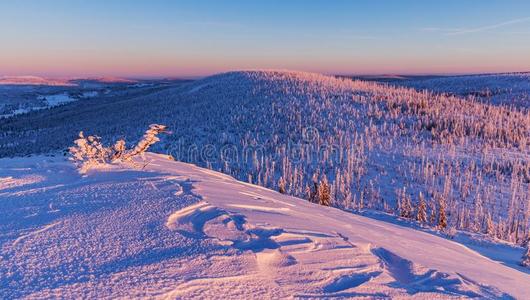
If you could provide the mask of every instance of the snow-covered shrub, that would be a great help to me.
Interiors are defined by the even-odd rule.
[[[101,139],[97,136],[91,136],[85,137],[82,131],[79,134],[79,138],[74,141],[75,146],[70,147],[69,151],[71,155],[70,160],[74,162],[78,168],[80,173],[83,174],[89,170],[101,166],[115,162],[130,161],[134,156],[141,155],[152,145],[160,140],[157,135],[166,131],[166,125],[152,124],[138,143],[132,150],[127,150],[125,144],[125,140],[121,139],[117,141],[112,147],[106,147],[101,143]]]
[[[74,141],[75,146],[70,147],[69,150],[71,157],[70,159],[78,166],[80,173],[86,173],[88,169],[96,167],[100,165],[106,164],[109,160],[110,150],[102,145],[98,136],[91,136],[85,137],[82,131],[79,134],[79,138]]]
[[[129,159],[137,155],[142,155],[150,146],[161,140],[156,136],[159,134],[165,132],[167,127],[164,125],[155,124],[151,124],[141,140],[138,143],[130,152],[127,152],[123,155],[124,159]]]
[[[115,143],[113,147],[113,151],[112,160],[121,159],[123,155],[125,152],[126,148],[125,144],[125,140],[121,139]]]

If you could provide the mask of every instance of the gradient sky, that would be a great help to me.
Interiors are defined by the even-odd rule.
[[[0,0],[0,75],[34,75],[54,77],[79,76],[123,76],[128,77],[173,76],[200,76],[228,70],[266,68],[303,70],[334,74],[372,74],[395,73],[403,74],[472,73],[514,71],[530,71],[530,1],[501,0],[399,1],[278,0],[174,1],[150,0],[139,1],[95,0],[30,0],[20,1]]]

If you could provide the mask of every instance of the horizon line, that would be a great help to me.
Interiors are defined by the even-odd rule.
[[[215,72],[203,75],[122,75],[91,75],[85,76],[73,75],[69,76],[55,75],[37,75],[31,74],[9,75],[4,75],[0,74],[0,79],[10,78],[36,77],[44,79],[65,80],[73,81],[76,80],[97,80],[110,78],[115,79],[140,80],[196,80],[219,74],[232,72],[255,71],[261,70],[270,71],[274,70],[295,71],[320,74],[329,76],[350,77],[377,77],[400,76],[462,76],[506,74],[519,74],[530,73],[530,70],[524,71],[508,71],[466,72],[396,72],[397,73],[389,72],[365,72],[359,73],[353,72],[349,73],[341,72],[334,73],[326,72],[304,71],[289,69],[271,69],[264,68],[260,69],[238,69]]]

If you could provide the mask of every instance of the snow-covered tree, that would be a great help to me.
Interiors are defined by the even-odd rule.
[[[485,220],[486,225],[486,229],[485,233],[492,237],[496,236],[495,235],[495,227],[492,220],[491,216],[492,215],[488,213],[486,216],[486,222]]]
[[[410,219],[412,216],[412,210],[413,210],[410,197],[407,194],[405,186],[403,189],[400,189],[396,191],[398,204],[399,216],[401,217]]]
[[[285,194],[286,193],[285,180],[284,181],[283,177],[280,177],[278,181],[278,189],[279,193]]]
[[[443,230],[444,229],[447,227],[446,205],[446,204],[445,200],[443,196],[438,196],[438,207],[439,211],[438,216],[438,227]]]
[[[436,225],[436,208],[435,204],[431,202],[430,209],[429,219],[429,223],[434,226]]]
[[[423,195],[421,191],[419,194],[419,200],[418,204],[417,213],[416,217],[417,221],[423,224],[427,222],[427,208],[424,196]]]
[[[389,192],[406,187],[409,196],[423,191],[426,198],[429,223],[437,227],[439,214],[434,192],[445,196],[447,222],[461,230],[470,230],[476,224],[482,232],[486,231],[485,213],[495,216],[495,233],[499,238],[519,241],[529,230],[530,211],[526,200],[530,198],[530,165],[526,159],[530,144],[530,125],[527,112],[516,108],[491,105],[459,97],[365,82],[297,72],[254,71],[233,73],[211,77],[191,84],[189,88],[200,87],[191,93],[170,92],[158,93],[158,89],[135,93],[133,97],[119,95],[118,103],[108,103],[108,109],[96,110],[82,102],[72,103],[73,110],[66,109],[59,126],[48,126],[57,120],[54,114],[42,112],[42,118],[33,119],[30,113],[0,121],[0,157],[15,156],[67,148],[75,137],[70,134],[80,128],[89,128],[111,142],[121,136],[141,136],[150,122],[155,119],[179,130],[178,137],[168,135],[163,151],[170,152],[179,160],[227,173],[235,178],[277,189],[279,176],[285,180],[286,193],[317,202],[318,181],[311,180],[315,173],[318,179],[325,174],[329,180],[332,205],[348,206],[346,199],[351,199],[351,207],[382,209],[400,216],[401,210],[386,209],[397,203],[397,195]],[[202,147],[211,146],[221,150],[227,144],[236,154],[228,166],[223,160],[205,162],[200,154]],[[127,151],[113,150],[122,160]],[[248,159],[240,159],[249,148]],[[475,155],[463,155],[464,148]],[[416,211],[410,216],[417,220]],[[480,194],[480,203],[474,200]],[[293,148],[298,156],[294,159]],[[507,151],[515,155],[504,155]]]
[[[304,198],[311,202],[312,194],[311,187],[307,184],[306,183],[304,190],[304,196],[305,196]]]
[[[330,187],[326,176],[324,175],[318,186],[318,192],[319,204],[322,205],[327,206],[331,206],[331,196]]]

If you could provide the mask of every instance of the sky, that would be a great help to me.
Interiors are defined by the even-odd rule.
[[[136,78],[161,77],[197,77],[231,70],[252,69],[288,69],[333,74],[449,74],[530,71],[530,1],[454,0],[435,1],[381,0],[377,1],[301,0],[231,0],[221,1],[215,0],[169,1],[159,0],[129,1],[107,0],[30,0],[20,1],[0,0],[0,75],[33,75],[49,77],[116,76]]]

